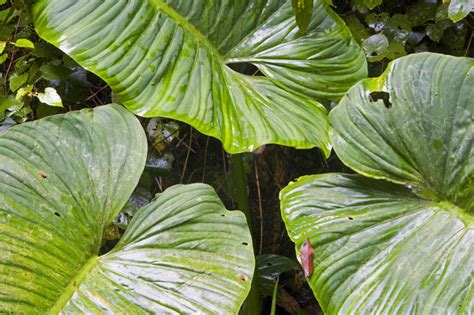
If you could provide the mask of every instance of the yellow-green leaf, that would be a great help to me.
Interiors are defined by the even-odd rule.
[[[16,46],[17,47],[23,48],[27,48],[34,49],[35,48],[34,43],[27,39],[19,39],[14,43],[12,44]]]
[[[367,64],[362,50],[352,38],[349,30],[344,23],[329,7],[324,0],[313,0],[314,10],[308,32],[301,34],[296,23],[290,0],[255,0],[250,7],[246,1],[165,0],[118,0],[114,1],[38,0],[33,7],[35,27],[41,37],[63,50],[81,65],[104,79],[111,87],[119,101],[136,114],[147,117],[163,116],[189,123],[201,132],[220,139],[228,152],[234,153],[253,150],[264,144],[272,143],[300,148],[320,147],[327,156],[330,151],[327,115],[324,107],[315,100],[322,99],[339,100],[352,85],[367,75]],[[235,70],[238,64],[251,64],[261,72],[262,76],[247,75]]]
[[[44,93],[38,93],[37,97],[40,101],[41,102],[48,105],[56,107],[63,107],[62,99],[55,89],[50,87],[46,87]]]

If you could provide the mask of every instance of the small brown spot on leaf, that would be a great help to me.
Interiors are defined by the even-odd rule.
[[[246,276],[242,274],[240,274],[239,277],[240,280],[243,281],[247,281],[248,280],[247,276]]]
[[[38,172],[38,176],[44,179],[47,179],[48,177],[44,172],[40,171]]]
[[[354,220],[354,218],[350,216],[347,218],[350,220]]]
[[[61,214],[57,212],[54,212],[54,215],[58,217],[61,217]]]
[[[313,266],[314,250],[311,244],[309,239],[306,239],[302,247],[300,255],[301,263],[302,267],[307,278],[312,276],[314,267]]]

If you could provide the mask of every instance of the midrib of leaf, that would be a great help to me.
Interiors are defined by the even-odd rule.
[[[193,35],[197,42],[201,44],[213,55],[219,60],[222,65],[226,64],[222,55],[214,45],[214,44],[210,42],[208,38],[201,33],[198,29],[185,18],[168,5],[160,0],[147,0],[156,6],[156,8],[164,13],[172,19],[186,31]]]
[[[86,261],[75,277],[71,281],[62,294],[58,299],[55,304],[48,313],[51,315],[55,315],[59,313],[65,306],[72,296],[76,291],[79,287],[84,279],[90,272],[92,268],[96,266],[98,256],[94,255]]]

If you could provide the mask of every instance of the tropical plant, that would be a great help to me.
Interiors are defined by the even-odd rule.
[[[100,253],[104,232],[122,208],[136,185],[144,167],[147,148],[145,134],[137,119],[120,105],[109,105],[97,108],[50,117],[13,127],[0,134],[0,283],[0,312],[17,314],[50,313],[112,312],[138,314],[154,312],[181,313],[236,313],[249,291],[255,264],[249,231],[243,213],[227,211],[213,189],[204,184],[182,185],[169,188],[136,213],[123,236],[112,251]]]
[[[281,205],[284,222],[299,254],[307,238],[314,249],[313,269],[308,280],[321,306],[327,314],[434,313],[468,314],[474,312],[472,276],[474,269],[474,60],[429,53],[421,53],[402,58],[392,62],[385,73],[377,78],[363,80],[352,88],[330,115],[330,120],[334,129],[331,137],[336,153],[343,162],[361,175],[327,174],[304,177],[286,187],[281,194]]]
[[[468,313],[473,313],[473,136],[473,60],[432,54],[406,55],[427,51],[474,58],[472,0],[216,0],[0,0],[0,307],[0,313],[28,314],[47,313],[171,313],[280,314],[321,314],[318,298],[324,313]],[[278,193],[289,180],[314,172],[281,191],[282,221],[278,212]],[[285,232],[285,223],[302,267],[295,262],[293,245]],[[245,213],[230,212],[225,209],[238,208]]]
[[[116,99],[136,114],[147,117],[162,116],[184,121],[203,133],[220,139],[228,153],[251,151],[264,144],[273,143],[301,148],[320,147],[327,156],[330,150],[328,135],[329,126],[325,108],[313,99],[339,100],[350,86],[366,76],[366,62],[361,49],[352,39],[350,32],[339,17],[321,0],[314,0],[314,11],[311,22],[305,33],[298,31],[290,0],[228,1],[158,1],[154,0],[112,1],[40,0],[32,7],[37,32],[42,38],[58,47],[84,67],[104,79],[114,91]],[[264,76],[249,76],[233,70],[231,66],[243,63],[253,64]]]
[[[464,18],[472,11],[474,11],[474,1],[472,0],[443,0],[443,2],[449,2],[449,17],[455,22],[456,22]]]

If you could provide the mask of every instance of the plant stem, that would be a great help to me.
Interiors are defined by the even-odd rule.
[[[252,234],[252,239],[253,239],[251,215],[249,205],[249,204],[246,173],[245,172],[242,156],[241,154],[231,155],[232,163],[232,181],[235,191],[235,196],[234,198],[239,210],[243,211],[246,217],[249,228]],[[246,315],[260,315],[260,301],[258,289],[258,285],[256,279],[256,274],[254,271],[254,276],[252,282],[250,291],[246,301]],[[255,246],[253,243],[254,252],[255,254]]]
[[[235,195],[234,196],[234,200],[237,204],[238,209],[242,211],[245,214],[250,231],[252,232],[252,224],[251,215],[249,207],[248,191],[247,186],[247,179],[242,157],[242,154],[235,154],[231,156],[231,168],[232,184],[234,188]]]
[[[275,315],[276,313],[276,305],[278,296],[279,280],[279,276],[278,276],[275,284],[274,287],[272,298],[272,302],[270,315]]]

